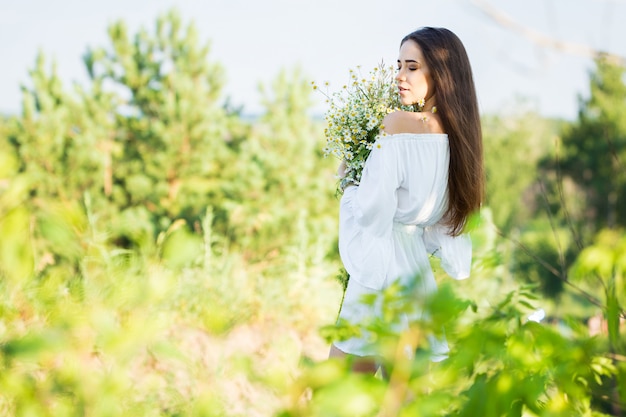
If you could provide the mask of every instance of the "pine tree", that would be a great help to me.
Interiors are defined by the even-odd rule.
[[[624,81],[625,69],[600,57],[596,62],[596,70],[590,75],[590,96],[586,99],[581,98],[578,119],[563,135],[561,154],[558,161],[551,161],[547,165],[551,171],[560,170],[561,177],[571,180],[584,197],[584,208],[579,219],[582,228],[592,234],[604,227],[613,228],[626,226],[626,211],[622,210],[626,203],[626,85]]]
[[[140,231],[134,226],[153,224],[158,231],[169,225],[172,219],[183,217],[191,224],[197,223],[208,205],[219,205],[222,196],[219,185],[220,172],[232,157],[231,116],[220,103],[225,72],[221,66],[208,60],[209,46],[200,44],[194,23],[184,27],[177,12],[173,11],[157,19],[155,34],[142,29],[132,39],[124,22],[117,22],[108,29],[112,49],[97,48],[88,51],[83,57],[94,86],[94,97],[104,91],[116,93],[116,102],[112,113],[116,131],[102,144],[107,163],[104,175],[105,192],[121,210],[128,230],[122,230],[130,240]]]

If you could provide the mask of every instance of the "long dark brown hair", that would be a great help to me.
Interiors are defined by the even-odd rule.
[[[444,217],[450,229],[450,235],[457,236],[462,232],[470,215],[479,210],[484,197],[485,180],[484,175],[482,133],[476,93],[471,67],[465,48],[459,38],[450,30],[443,28],[424,27],[413,32],[402,39],[401,45],[408,40],[413,40],[420,47],[434,83],[437,111],[449,140],[450,158],[448,181],[448,207]]]

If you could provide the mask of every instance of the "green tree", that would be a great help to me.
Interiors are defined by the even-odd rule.
[[[571,222],[583,239],[587,240],[603,227],[613,228],[626,226],[626,212],[620,208],[626,204],[626,140],[626,85],[624,81],[624,68],[601,57],[595,60],[596,68],[590,75],[590,94],[588,98],[580,100],[578,120],[566,129],[562,136],[561,145],[554,156],[543,161],[543,167],[556,183],[552,187],[557,195],[554,201],[559,201],[558,193],[567,193],[569,187],[575,196],[584,202],[582,206],[576,207],[575,203],[569,204],[571,200],[559,199],[566,204],[560,206],[561,215],[570,216]]]
[[[253,258],[266,258],[275,256],[290,244],[306,244],[307,236],[324,240],[326,249],[330,251],[336,236],[335,210],[337,202],[332,192],[333,186],[334,160],[324,159],[321,150],[323,146],[322,127],[307,114],[310,108],[312,91],[309,81],[300,68],[284,69],[267,85],[260,85],[264,113],[254,124],[247,139],[241,143],[236,160],[222,171],[224,192],[228,199],[227,203],[229,234],[235,236],[238,244]],[[302,235],[303,230],[316,230],[314,234]]]
[[[485,160],[487,175],[487,204],[493,213],[494,223],[502,236],[511,243],[506,251],[511,256],[502,260],[517,280],[537,284],[544,295],[549,298],[558,298],[563,291],[568,268],[575,255],[574,248],[568,245],[567,235],[559,231],[553,231],[548,218],[553,207],[546,205],[547,187],[541,175],[539,163],[549,153],[557,139],[563,122],[545,118],[533,111],[525,110],[520,101],[518,113],[494,116],[486,115],[482,118],[485,147]]]
[[[532,111],[524,110],[512,115],[484,115],[482,120],[485,149],[485,161],[487,177],[487,204],[492,210],[495,224],[506,234],[516,229],[522,229],[538,210],[537,199],[541,189],[537,186],[538,170],[538,163],[553,145],[560,126],[560,122],[544,118]]]
[[[29,276],[33,270],[34,256],[30,240],[31,234],[29,229],[30,217],[30,211],[25,203],[29,199],[30,189],[29,184],[25,177],[19,175],[20,164],[18,155],[15,148],[9,141],[14,135],[17,125],[15,118],[8,119],[0,118],[0,236],[0,282],[9,288],[4,288],[10,291],[10,284],[18,282]]]
[[[14,145],[20,160],[20,174],[30,182],[32,202],[39,205],[43,199],[53,198],[63,201],[80,200],[85,192],[98,192],[102,189],[104,161],[99,153],[100,139],[103,135],[101,129],[106,129],[110,123],[99,126],[89,115],[92,106],[84,107],[81,100],[65,91],[54,64],[50,74],[46,69],[46,60],[42,52],[37,57],[35,68],[30,72],[32,87],[23,87],[23,109],[22,116],[16,119],[17,126],[7,140]]]
[[[132,241],[136,231],[132,229],[133,219],[145,219],[138,224],[152,223],[158,231],[169,225],[170,219],[184,217],[192,224],[198,222],[208,204],[216,204],[221,196],[218,179],[232,152],[228,143],[234,141],[228,129],[230,116],[220,102],[225,73],[220,65],[208,61],[209,46],[200,44],[197,31],[193,23],[184,28],[179,14],[173,11],[158,18],[154,35],[143,29],[131,39],[124,22],[117,22],[108,29],[113,49],[96,48],[88,51],[84,58],[96,92],[106,89],[117,94],[113,114],[116,130],[108,142],[111,162],[110,188],[105,191],[128,218],[127,238]]]
[[[546,142],[547,147],[535,160],[535,177],[528,202],[533,206],[532,217],[519,239],[520,244],[515,252],[512,265],[516,274],[528,281],[539,283],[546,296],[555,297],[563,293],[565,283],[569,282],[568,271],[577,255],[602,227],[618,227],[626,220],[616,204],[623,204],[626,193],[626,173],[621,161],[626,157],[626,89],[623,78],[624,69],[599,57],[596,61],[596,70],[590,76],[590,98],[581,99],[578,120],[572,124],[560,123],[560,137],[554,132]]]

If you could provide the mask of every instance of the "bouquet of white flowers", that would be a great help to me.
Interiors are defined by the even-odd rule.
[[[412,106],[404,106],[400,104],[397,86],[393,75],[394,69],[381,64],[370,71],[370,78],[364,78],[356,71],[350,69],[351,84],[343,86],[341,90],[331,94],[323,92],[330,106],[324,117],[327,124],[324,132],[327,142],[324,152],[324,156],[333,155],[346,163],[346,176],[343,183],[351,182],[358,185],[365,162],[369,155],[378,136],[384,134],[382,122],[385,115],[399,109],[406,110],[413,110]],[[313,82],[313,88],[318,89],[317,85]],[[342,191],[340,186],[337,191]]]

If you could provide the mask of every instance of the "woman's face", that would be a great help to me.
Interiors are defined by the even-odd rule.
[[[421,100],[428,101],[434,94],[434,87],[428,66],[426,64],[421,49],[415,41],[411,40],[407,40],[401,45],[397,65],[398,70],[396,77],[398,85],[401,103],[404,105],[409,105],[421,102]]]

